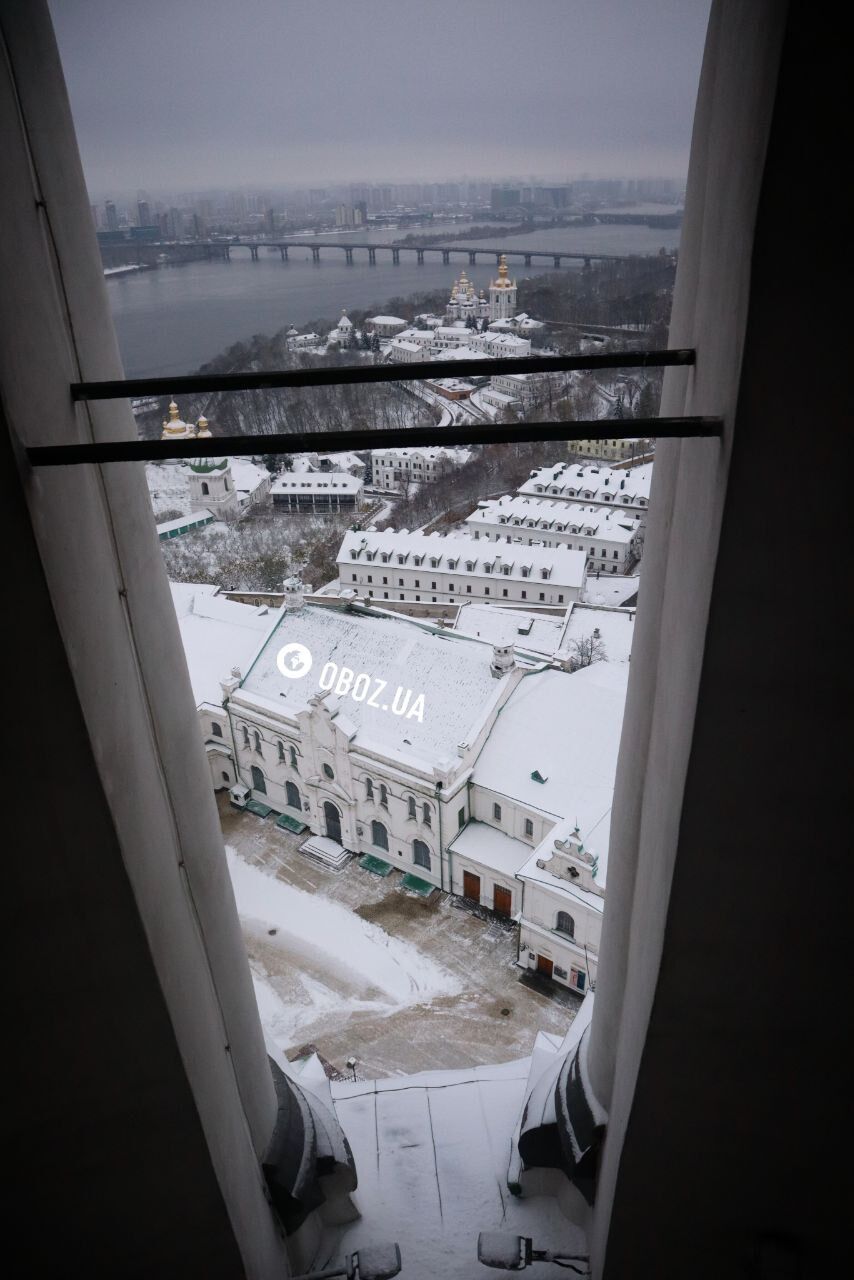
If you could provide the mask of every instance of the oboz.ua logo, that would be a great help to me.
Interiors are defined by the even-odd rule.
[[[298,679],[303,677],[310,671],[312,664],[312,657],[310,651],[302,644],[294,642],[281,647],[277,655],[277,665],[282,675],[289,679]]]

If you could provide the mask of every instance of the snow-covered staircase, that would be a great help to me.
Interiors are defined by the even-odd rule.
[[[299,851],[303,854],[332,870],[341,870],[354,855],[335,841],[327,837],[313,835],[299,847]]]

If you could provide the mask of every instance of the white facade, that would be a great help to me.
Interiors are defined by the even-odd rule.
[[[601,926],[605,892],[595,879],[596,857],[586,850],[579,831],[567,821],[555,827],[517,874],[523,886],[520,924],[519,961],[520,967],[539,972],[583,995],[595,983],[601,939]]]
[[[317,514],[343,512],[360,510],[364,504],[364,484],[362,478],[345,472],[332,472],[323,470],[318,472],[283,473],[276,478],[270,490],[274,507],[298,514]]]
[[[228,458],[201,458],[189,464],[189,486],[190,506],[192,511],[208,510],[220,520],[231,520],[238,517],[240,510],[239,496],[232,475]]]
[[[424,359],[424,354],[421,346],[415,343],[401,339],[394,339],[388,346],[388,356],[392,363],[409,363]]]
[[[378,315],[370,318],[367,322],[378,335],[389,337],[398,335],[401,331],[407,329],[407,321],[400,317],[383,315]]]
[[[566,605],[579,598],[584,586],[586,558],[583,553],[564,548],[488,547],[467,536],[387,530],[381,533],[371,530],[346,533],[337,557],[340,586],[377,600],[441,603],[461,603],[467,600],[551,606]]]
[[[517,288],[515,280],[510,281],[505,255],[501,255],[499,269],[498,278],[490,284],[489,293],[489,319],[493,321],[510,318],[515,314],[517,298]]]
[[[518,488],[518,493],[529,496],[555,498],[565,502],[625,508],[636,513],[644,513],[648,510],[653,464],[649,463],[632,469],[614,469],[603,466],[572,464],[566,462],[538,469]]]
[[[471,451],[461,448],[448,448],[394,449],[372,450],[373,487],[391,492],[403,490],[409,482],[432,482],[452,468],[460,467],[471,459]]]
[[[637,515],[617,509],[609,510],[604,506],[569,504],[557,500],[508,495],[498,499],[482,501],[466,521],[466,527],[474,539],[485,538],[495,542],[552,548],[560,545],[583,552],[587,556],[588,570],[616,574],[631,573],[642,549],[642,523]]]

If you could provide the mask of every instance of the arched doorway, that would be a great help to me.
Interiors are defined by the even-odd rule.
[[[325,835],[339,844],[342,844],[342,835],[340,813],[334,804],[327,800],[324,805]]]
[[[302,811],[302,804],[300,794],[298,788],[292,781],[288,780],[285,785],[286,795],[286,799],[288,806],[296,809]]]
[[[266,795],[266,783],[263,773],[259,767],[251,765],[252,789]]]

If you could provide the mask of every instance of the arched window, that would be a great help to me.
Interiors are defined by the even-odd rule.
[[[281,741],[277,741],[277,750],[278,758],[279,762],[285,762],[285,752],[284,745]]]
[[[242,730],[243,746],[248,749],[250,745],[249,736],[249,732],[246,726],[242,726]]]
[[[221,726],[217,722],[212,722],[211,729],[213,736],[222,737],[223,735]]]
[[[201,491],[203,496],[208,496],[210,492],[208,484],[206,482],[202,482],[201,487]]]
[[[424,803],[422,809],[423,822],[427,827],[431,826],[432,814],[430,804]]]
[[[300,793],[297,787],[292,781],[288,780],[285,784],[286,796],[286,801],[289,807],[302,811],[302,803]]]
[[[419,866],[429,871],[431,868],[431,860],[429,847],[422,840],[415,840],[413,843],[413,857],[415,865]]]
[[[262,752],[261,737],[260,733],[256,730],[254,733],[254,742],[255,750],[260,753]]]
[[[407,801],[408,805],[408,818],[415,819],[417,815],[416,808],[416,801],[414,796],[409,796]]]
[[[388,791],[386,785],[381,783],[380,786],[380,805],[383,807],[388,808]]]
[[[222,771],[222,778],[226,783],[230,782],[230,775],[226,771]]]
[[[328,763],[324,762],[322,766],[323,772],[327,779],[334,780],[334,772],[332,768]]]
[[[289,749],[290,763],[292,768],[298,771],[298,758],[296,749],[294,745],[290,745]]]
[[[365,782],[366,788],[366,797],[369,801],[374,799],[374,788],[372,779],[366,778]]]
[[[571,938],[574,938],[574,919],[567,913],[562,911],[557,913],[555,931],[562,933]]]
[[[388,837],[386,828],[381,822],[374,820],[372,823],[372,841],[375,846],[388,852]]]
[[[266,784],[263,772],[258,767],[253,765],[251,768],[252,785],[252,789],[266,795]]]

